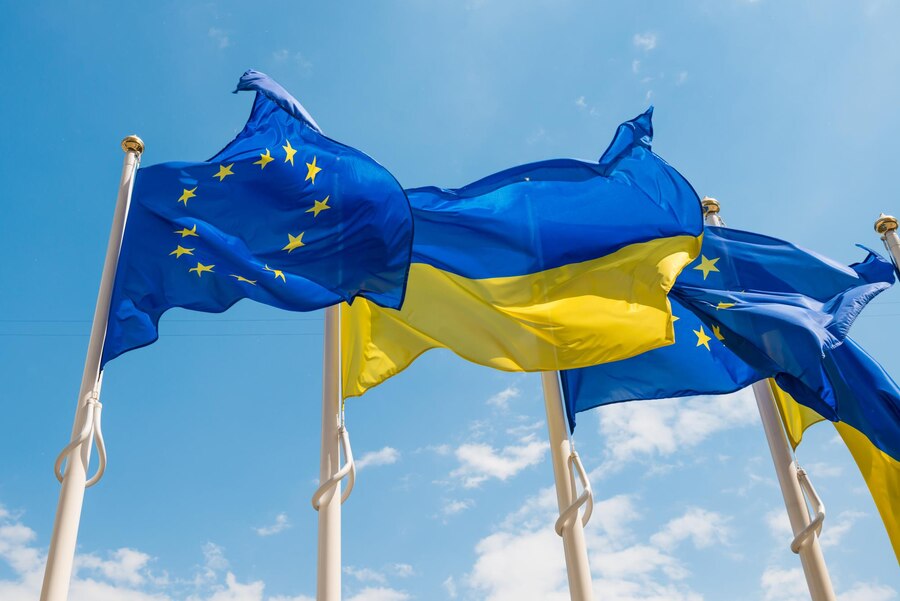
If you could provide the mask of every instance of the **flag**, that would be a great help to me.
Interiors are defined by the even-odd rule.
[[[815,392],[819,398],[808,397],[809,407],[830,420],[836,417],[834,399],[821,365],[825,352],[840,345],[855,318],[869,300],[894,282],[893,266],[871,250],[863,261],[847,267],[778,239],[733,229],[707,226],[699,264],[685,270],[672,291],[674,298],[703,321],[730,350],[763,377],[802,376],[805,385]]]
[[[676,340],[674,345],[654,350],[630,359],[560,373],[570,426],[574,429],[576,413],[601,405],[623,401],[730,393],[780,372],[779,366],[772,364],[748,364],[731,349],[732,338],[721,320],[734,316],[753,313],[749,326],[787,356],[800,350],[773,337],[789,329],[801,338],[806,327],[828,340],[815,339],[805,346],[809,360],[820,357],[822,346],[839,342],[866,301],[892,282],[889,265],[872,252],[863,263],[846,267],[781,240],[738,230],[707,226],[700,257],[680,274],[670,296],[674,314],[680,318],[675,325]],[[698,303],[706,312],[696,315],[685,306],[695,309]],[[758,313],[763,313],[768,321],[763,331]]]
[[[674,318],[675,342],[671,345],[655,349],[629,359],[578,369],[561,371],[560,376],[570,429],[574,431],[576,413],[604,405],[633,400],[646,400],[701,395],[727,394],[748,386],[762,377],[743,362],[722,343],[718,331],[705,326],[700,320],[670,297]]]
[[[402,301],[411,252],[412,222],[409,205],[403,190],[390,173],[362,152],[326,137],[300,103],[266,75],[250,70],[242,76],[236,89],[257,92],[249,120],[238,136],[207,162],[169,162],[138,169],[117,268],[102,360],[102,365],[126,351],[153,343],[158,337],[158,321],[165,311],[174,307],[221,313],[243,297],[292,311],[315,310],[363,296],[377,306],[398,307]]]
[[[829,396],[835,400],[836,414],[830,419],[853,457],[867,485],[884,524],[896,556],[900,564],[900,436],[900,388],[876,361],[867,354],[852,339],[848,338],[838,347],[826,350],[823,365],[829,389]],[[778,379],[781,386],[773,385],[776,401],[792,444],[796,449],[806,428],[825,418],[807,406],[821,394],[804,387],[801,378],[782,378]]]
[[[565,159],[547,161],[511,168],[459,189],[421,188],[406,191],[413,209],[415,232],[407,295],[401,310],[386,309],[362,298],[342,308],[342,360],[344,397],[357,396],[407,367],[417,356],[431,348],[444,347],[473,362],[507,371],[536,371],[578,367],[626,358],[672,342],[671,312],[666,295],[680,270],[697,255],[703,227],[698,198],[688,181],[651,151],[652,109],[619,127],[609,147],[597,163]]]

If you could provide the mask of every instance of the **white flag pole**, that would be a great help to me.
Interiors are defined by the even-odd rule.
[[[127,136],[122,143],[125,157],[92,326],[70,444],[64,450],[66,462],[40,597],[41,601],[66,601],[72,572],[85,488],[98,481],[105,463],[105,453],[101,449],[101,464],[96,476],[88,480],[86,476],[91,450],[92,439],[96,437],[101,442],[99,431],[100,413],[99,395],[101,382],[100,363],[106,331],[111,295],[133,184],[134,175],[144,149],[143,142],[136,136]],[[57,463],[57,473],[62,459],[62,455]]]
[[[312,498],[312,504],[318,513],[317,601],[341,601],[341,504],[350,496],[355,480],[355,468],[341,405],[340,370],[340,308],[336,305],[325,309],[325,327],[323,361],[323,384],[322,429],[320,469],[320,485]],[[348,478],[347,488],[341,494],[341,480]],[[344,466],[339,468],[341,449],[344,454]]]
[[[591,489],[579,458],[569,444],[557,371],[541,373],[551,450],[551,457],[560,516],[556,525],[556,532],[562,536],[566,563],[571,601],[591,601],[593,597],[592,581],[583,528],[590,517],[593,502]],[[577,470],[584,490],[581,495],[576,497],[575,483],[572,471],[573,467]],[[583,517],[579,515],[579,509],[587,503]]]
[[[819,544],[818,535],[824,515],[824,509],[806,475],[794,461],[769,382],[763,379],[752,386],[794,537],[790,549],[799,555],[812,601],[835,601],[835,596],[827,567]],[[717,200],[707,197],[702,200],[706,224],[721,227],[725,225],[719,214],[719,204]],[[805,484],[809,493],[818,506],[816,520],[811,519],[806,499],[801,486],[801,481]]]
[[[875,222],[875,231],[880,234],[886,248],[892,256],[895,265],[900,266],[900,236],[897,232],[898,228],[898,220],[892,216],[881,214],[880,218]]]

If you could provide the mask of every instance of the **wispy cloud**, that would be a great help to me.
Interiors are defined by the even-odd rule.
[[[509,401],[520,397],[521,392],[515,385],[511,385],[501,391],[493,395],[487,399],[487,404],[502,409],[507,409],[509,406]]]
[[[488,479],[493,478],[504,481],[514,476],[524,469],[540,462],[547,450],[547,444],[539,440],[533,434],[521,438],[518,444],[509,445],[498,451],[490,445],[478,443],[463,444],[457,449],[455,454],[461,466],[451,472],[451,477],[462,479],[465,488],[475,488]]]
[[[400,453],[397,449],[387,446],[377,451],[371,451],[363,454],[360,458],[355,461],[356,467],[359,470],[367,467],[374,466],[388,465],[396,463],[400,457]]]
[[[445,501],[441,509],[441,514],[446,517],[458,514],[474,506],[474,501],[470,499],[453,499]]]
[[[214,41],[219,49],[225,49],[231,45],[231,41],[228,33],[222,29],[211,27],[208,31],[208,37]]]
[[[285,48],[272,52],[272,58],[275,62],[282,63],[291,63],[301,75],[310,75],[313,69],[313,65],[310,59],[300,52],[293,52]]]
[[[657,37],[655,33],[648,32],[642,33],[634,34],[632,41],[634,46],[639,49],[646,51],[653,50],[657,45]]]
[[[256,528],[254,529],[258,535],[264,537],[273,535],[281,532],[287,529],[291,526],[286,513],[279,513],[276,517],[274,523],[270,525]]]

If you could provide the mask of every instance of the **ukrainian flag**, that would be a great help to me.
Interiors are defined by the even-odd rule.
[[[680,271],[698,255],[703,227],[699,199],[691,186],[679,173],[651,151],[652,109],[620,126],[609,148],[597,163],[563,159],[530,164],[504,171],[459,189],[420,188],[407,191],[414,218],[413,255],[404,303],[399,310],[383,308],[361,297],[342,307],[342,360],[344,397],[357,396],[407,367],[417,357],[430,348],[447,348],[469,361],[507,371],[539,371],[575,368],[623,359],[674,342],[672,316],[667,294]]]
[[[858,466],[882,519],[896,556],[900,563],[900,487],[900,388],[874,359],[867,354],[852,340],[847,338],[842,345],[827,352],[823,362],[828,377],[827,393],[834,397],[839,413],[830,418]],[[827,418],[807,406],[808,401],[801,397],[816,395],[794,380],[784,385],[805,404],[801,404],[772,382],[772,388],[790,440],[794,448],[799,445],[806,428]]]

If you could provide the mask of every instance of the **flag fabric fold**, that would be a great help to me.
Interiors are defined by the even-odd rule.
[[[564,159],[517,166],[459,189],[421,188],[406,191],[413,209],[415,232],[406,301],[400,310],[385,309],[363,299],[342,307],[342,353],[344,397],[357,396],[407,367],[417,356],[431,348],[444,347],[471,361],[507,371],[537,371],[579,367],[632,356],[672,342],[671,312],[666,295],[682,267],[693,259],[699,249],[702,221],[697,194],[679,173],[651,151],[651,110],[620,126],[610,146],[597,163]]]
[[[412,243],[412,216],[404,191],[389,172],[358,150],[325,137],[300,103],[266,75],[252,70],[243,75],[236,89],[257,92],[248,123],[233,141],[208,161],[165,163],[138,169],[119,259],[109,315],[102,365],[126,351],[152,343],[158,338],[158,320],[167,309],[177,307],[219,313],[243,298],[294,311],[311,311],[363,296],[377,306],[399,307],[404,294]]]

